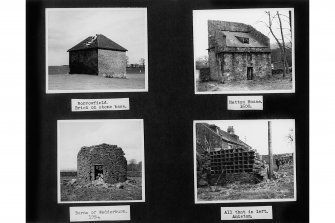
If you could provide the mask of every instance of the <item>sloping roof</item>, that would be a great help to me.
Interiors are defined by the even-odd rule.
[[[226,31],[222,31],[226,37],[226,46],[231,47],[252,47],[256,48],[258,47],[263,48],[267,48],[267,46],[256,40],[250,33],[244,32],[236,32]],[[239,37],[246,38],[248,38],[249,39],[249,43],[243,43],[238,39]]]
[[[214,134],[218,135],[224,140],[231,143],[235,144],[240,145],[251,148],[251,146],[250,146],[239,139],[228,133],[229,132],[224,131],[217,126],[215,125],[211,125],[207,123],[199,123],[202,124],[211,130]],[[214,126],[218,128],[219,130],[219,134],[212,129],[211,126]]]
[[[227,132],[220,129],[220,136],[225,140],[229,142],[244,146],[247,147],[251,147],[245,143],[239,139],[240,138],[235,137]]]
[[[97,34],[94,36],[87,37],[87,38],[68,50],[68,52],[73,51],[91,49],[105,49],[119,51],[126,51],[128,50],[119,45],[105,36],[101,34]]]

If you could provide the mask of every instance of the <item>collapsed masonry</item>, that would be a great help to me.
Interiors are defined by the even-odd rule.
[[[104,144],[97,145],[88,147],[85,146],[81,148],[77,156],[77,180],[80,185],[85,185],[91,183],[95,181],[100,181],[106,183],[112,184],[126,181],[127,173],[127,161],[124,155],[122,148],[104,143]]]
[[[236,135],[232,126],[228,127],[227,132],[214,125],[210,125],[206,123],[196,123],[196,139],[197,161],[197,181],[199,186],[203,186],[216,183],[226,183],[236,181],[260,182],[266,174],[264,167],[264,163],[260,160],[259,154],[247,144],[240,140],[238,136]]]

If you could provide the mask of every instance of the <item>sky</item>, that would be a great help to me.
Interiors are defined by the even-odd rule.
[[[146,9],[140,8],[120,8],[118,9],[63,9],[49,10],[47,16],[47,29],[48,51],[48,65],[68,65],[68,54],[67,50],[74,46],[88,37],[98,34],[102,34],[128,50],[126,54],[129,58],[129,63],[138,63],[140,58],[146,58],[147,52],[147,26]]]
[[[234,126],[235,134],[239,136],[239,139],[251,146],[252,148],[257,150],[260,155],[268,155],[268,120],[222,120],[216,121],[210,120],[212,121],[200,121],[206,123],[218,125],[223,131],[227,131],[228,126]],[[289,143],[287,136],[290,132],[291,128],[295,134],[295,123],[293,119],[279,119],[275,120],[270,120],[272,124],[272,148],[273,154],[290,153],[295,153],[295,142]]]
[[[125,156],[128,162],[132,159],[136,159],[136,162],[143,161],[143,152],[144,154],[143,144],[144,138],[142,120],[82,120],[76,121],[72,120],[70,121],[60,121],[58,124],[58,164],[60,170],[76,170],[77,166],[77,155],[81,147],[96,145],[104,143],[115,145],[122,148],[125,154]]]
[[[200,57],[208,55],[207,51],[208,47],[208,29],[207,20],[217,20],[235,22],[244,23],[253,26],[254,28],[270,38],[270,44],[274,44],[277,42],[275,40],[269,32],[269,30],[262,21],[268,21],[267,13],[266,15],[264,11],[270,11],[273,16],[278,10],[280,14],[288,15],[289,9],[234,9],[211,10],[193,10],[193,21],[194,43],[194,58],[196,59]],[[284,35],[289,36],[289,26],[288,19],[282,16],[282,21],[284,29]],[[276,19],[273,23],[274,32],[276,36],[280,37],[279,24]],[[290,9],[292,12],[292,24],[294,24],[294,14],[293,9]],[[295,28],[292,26],[292,30]]]

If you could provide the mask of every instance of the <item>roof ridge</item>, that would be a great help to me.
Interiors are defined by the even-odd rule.
[[[201,124],[211,131],[222,139],[223,139],[223,136],[219,134],[213,130],[209,127],[206,125],[210,125],[207,123],[198,123]],[[250,147],[252,146],[250,146],[242,141],[243,140],[238,139],[237,141],[236,139],[236,144],[237,144],[241,146],[242,143],[242,145],[244,144]],[[228,134],[229,134],[229,133],[223,130],[219,127],[215,125],[217,127],[221,130],[219,131],[222,131]],[[224,140],[226,140],[225,138]],[[229,140],[231,140],[230,138]]]
[[[99,34],[96,34],[96,46],[99,46]]]
[[[122,52],[129,51],[123,47],[107,37],[102,34],[96,34],[92,36],[90,36],[88,37],[73,47],[68,50],[68,52],[73,51],[79,50],[94,49],[105,49],[117,51],[124,51]],[[88,39],[92,42],[90,44],[86,44],[86,43]]]

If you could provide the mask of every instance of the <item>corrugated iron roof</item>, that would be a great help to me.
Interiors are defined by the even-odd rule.
[[[250,33],[244,32],[238,32],[224,31],[220,31],[223,32],[226,37],[226,46],[229,47],[254,47],[267,48],[267,46],[256,40]],[[249,39],[249,43],[243,43],[238,39],[240,38],[247,38]]]
[[[126,51],[128,50],[108,38],[105,36],[101,34],[96,34],[98,35],[87,37],[87,38],[68,50],[68,52],[73,51],[91,49],[104,49],[120,51]]]

